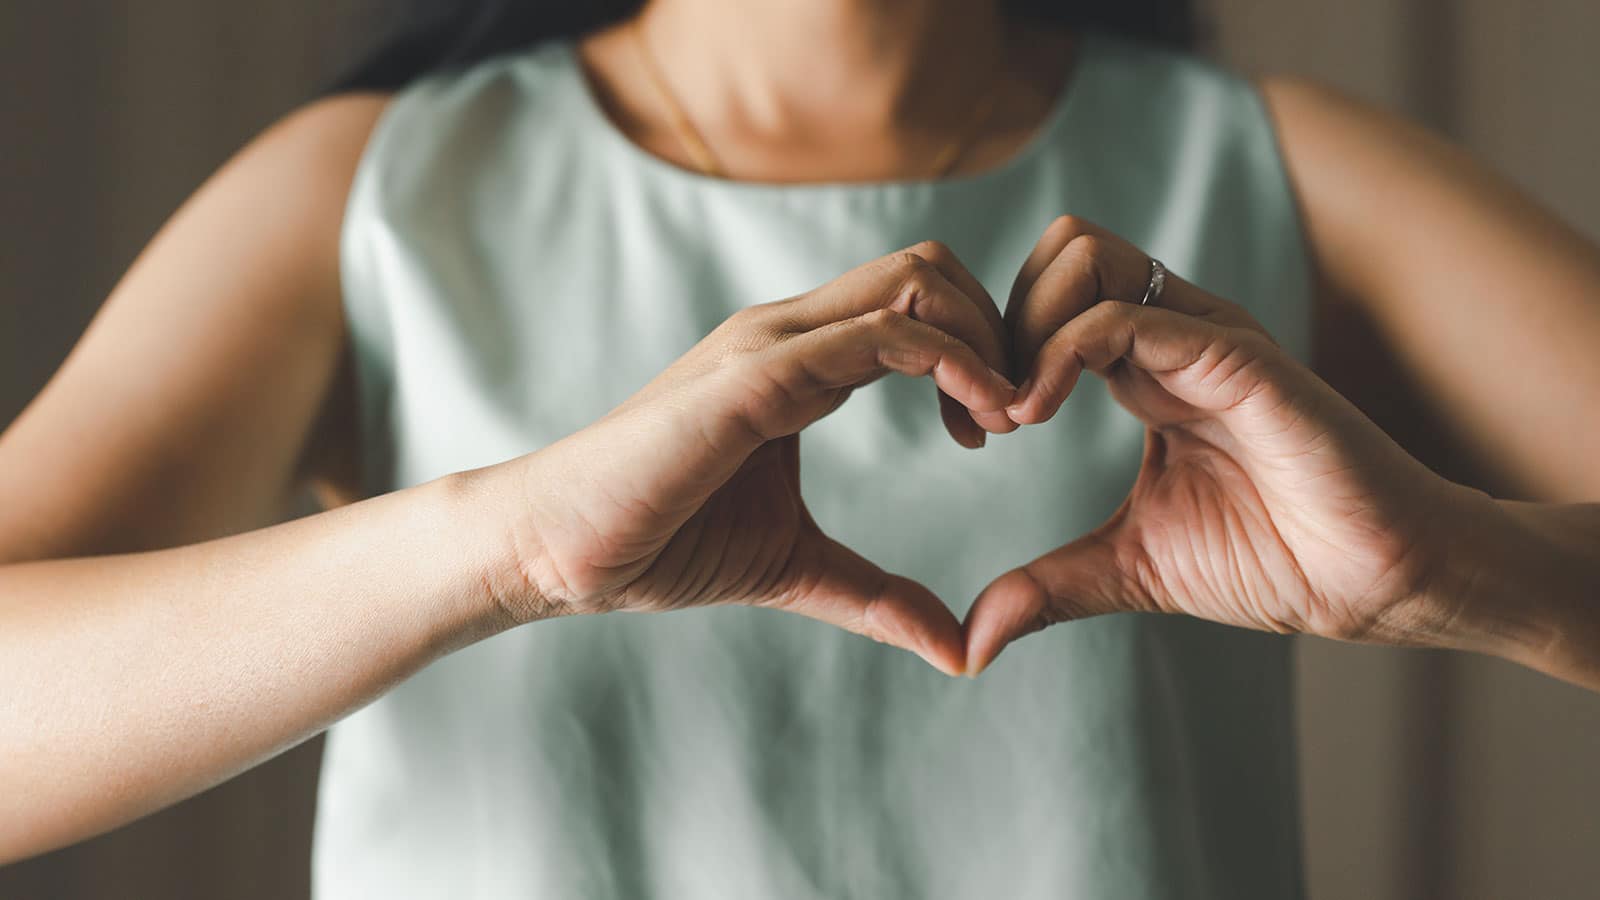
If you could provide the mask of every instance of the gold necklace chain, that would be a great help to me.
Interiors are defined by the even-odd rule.
[[[642,67],[666,106],[679,140],[696,165],[704,174],[715,177],[722,177],[723,171],[715,156],[692,123],[665,80],[648,46],[643,33],[641,18],[636,16],[631,22],[628,29],[631,34]]]
[[[725,170],[689,117],[667,82],[645,38],[641,17],[636,16],[628,26],[642,69],[664,103],[680,144],[701,172],[711,177],[724,177]],[[940,150],[930,167],[933,177],[941,178],[949,174],[962,159],[989,119],[995,107],[999,78],[995,77],[974,108],[971,124]]]

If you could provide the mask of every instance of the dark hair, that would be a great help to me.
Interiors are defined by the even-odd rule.
[[[331,90],[394,90],[433,70],[465,65],[502,53],[527,48],[544,41],[580,35],[631,15],[642,5],[642,0],[391,0],[378,4],[391,36],[333,83]],[[1198,35],[1192,0],[1002,0],[1007,12],[1019,18],[1077,30],[1106,32],[1170,46],[1192,48]]]

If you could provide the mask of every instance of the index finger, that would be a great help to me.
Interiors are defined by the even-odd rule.
[[[969,341],[991,367],[1013,379],[1020,377],[1010,353],[1010,341],[1002,315],[986,289],[947,245],[937,241],[926,241],[911,248],[936,268],[963,294],[969,299],[989,326],[988,336]],[[964,414],[984,430],[993,433],[1008,433],[1020,427],[1002,412],[969,411]],[[941,394],[941,407],[948,424],[965,416],[945,395]],[[952,429],[960,426],[951,423]]]
[[[777,305],[790,331],[809,331],[879,309],[892,309],[939,328],[969,345],[990,368],[1003,375],[1011,371],[1002,318],[990,295],[947,245],[934,241],[924,241],[851,270],[818,290]],[[985,432],[1006,433],[1019,427],[1001,410],[966,410],[941,391],[940,400],[941,415],[952,435],[965,446],[981,446]]]
[[[1043,343],[1061,326],[1102,299],[1139,300],[1142,296],[1148,271],[1148,258],[1141,251],[1089,221],[1073,216],[1063,216],[1051,222],[1020,269],[1009,296],[1005,316],[1012,338],[1012,352],[1019,378],[1032,374],[1034,359]]]
[[[1060,328],[1104,299],[1139,304],[1150,285],[1153,258],[1130,242],[1088,221],[1067,215],[1053,222],[1020,270],[1007,305],[1006,318],[1012,333],[1012,352],[1021,378],[1039,375],[1037,359],[1042,347]],[[1156,306],[1216,324],[1246,328],[1265,334],[1265,330],[1246,310],[1169,273]]]
[[[1003,319],[990,296],[947,246],[936,241],[925,241],[854,268],[816,290],[780,304],[792,331],[807,331],[897,304],[918,306],[918,292],[926,299],[957,301],[963,308],[948,315],[959,318],[960,333],[950,332],[970,344],[990,366],[1007,375]],[[916,307],[899,310],[927,321]],[[957,321],[930,323],[941,327],[958,325]]]

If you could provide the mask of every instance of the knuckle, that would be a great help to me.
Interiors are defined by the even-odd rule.
[[[932,265],[927,258],[917,252],[916,246],[894,253],[891,258],[891,267],[896,276],[902,280],[910,278],[916,273],[931,269]]]
[[[1141,315],[1147,312],[1147,308],[1131,303],[1100,300],[1078,317],[1084,324],[1079,327],[1100,328],[1134,322]]]
[[[925,261],[918,266],[906,272],[901,281],[902,288],[907,289],[913,288],[919,291],[926,292],[934,285],[939,277],[936,270]]]
[[[1099,235],[1086,233],[1073,237],[1059,255],[1074,260],[1077,269],[1089,277],[1093,278],[1098,286],[1095,300],[1107,299],[1110,288],[1107,276],[1107,264],[1110,253],[1109,242]]]
[[[926,259],[908,248],[886,257],[888,279],[884,283],[887,287],[880,301],[884,306],[897,305],[910,310],[917,299],[927,291],[931,276],[936,270]]]
[[[911,253],[927,263],[936,264],[940,262],[953,261],[957,258],[948,245],[940,241],[931,239],[921,241],[909,248],[907,252]]]
[[[1120,238],[1100,233],[1085,233],[1074,238],[1063,252],[1075,254],[1084,268],[1098,283],[1098,299],[1117,299],[1136,303],[1142,298],[1148,279],[1147,255]]]
[[[1068,214],[1057,217],[1047,227],[1044,234],[1047,239],[1064,245],[1070,242],[1079,236],[1090,232],[1091,228],[1086,220],[1077,216]]]
[[[902,315],[893,309],[885,307],[872,310],[862,315],[861,320],[865,326],[874,331],[886,330],[898,327],[903,319]]]
[[[889,636],[884,624],[881,592],[873,595],[857,613],[852,617],[847,629],[875,641],[882,643],[888,642]]]
[[[901,279],[896,290],[891,293],[888,298],[890,307],[909,313],[925,308],[939,296],[938,284],[939,280],[936,270],[924,262],[922,266],[907,273]]]
[[[1044,629],[1063,620],[1056,595],[1049,587],[1049,580],[1040,573],[1036,561],[1015,569],[1013,577],[1020,579],[1027,584],[1029,600],[1019,634],[1030,634]]]
[[[1108,257],[1110,246],[1109,242],[1098,234],[1085,233],[1072,238],[1068,246],[1068,251],[1076,253],[1097,266]]]

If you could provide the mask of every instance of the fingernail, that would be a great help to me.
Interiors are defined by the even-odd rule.
[[[986,446],[987,436],[987,432],[979,432],[976,445],[976,448],[982,448]]]
[[[1008,390],[1016,391],[1017,389],[1008,378],[998,371],[991,367],[989,370],[995,379]]]
[[[969,667],[969,677],[976,678],[983,673],[986,669],[990,667],[998,657],[998,651],[993,657],[975,668]]]
[[[1013,403],[1006,407],[1007,413],[1019,412],[1026,401],[1028,392],[1031,390],[1033,382],[1030,376],[1017,388]]]

